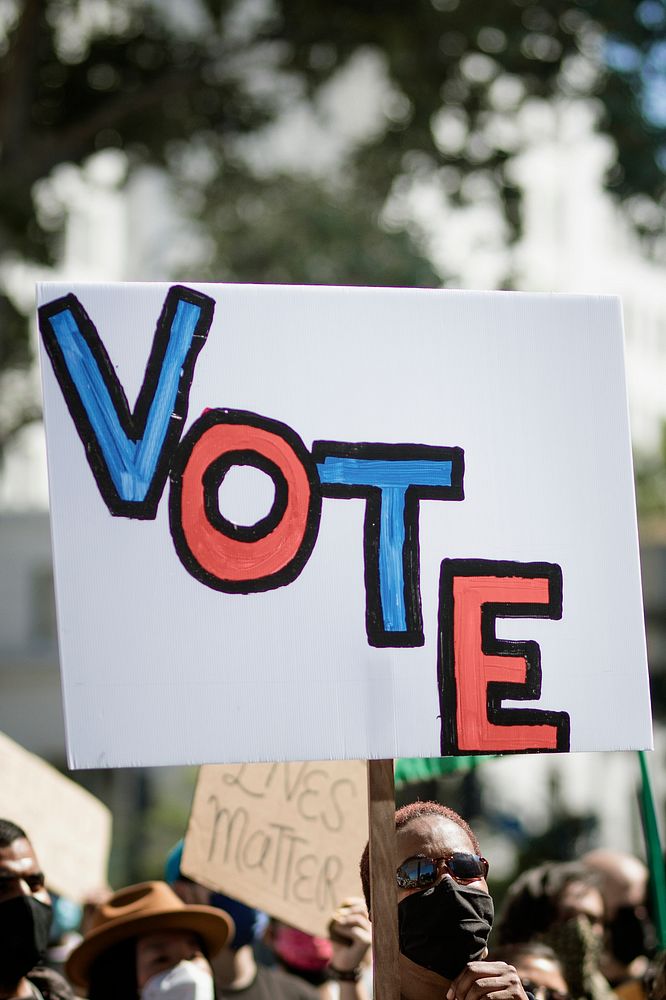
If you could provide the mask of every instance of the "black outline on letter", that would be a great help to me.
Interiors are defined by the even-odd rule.
[[[463,448],[412,444],[354,443],[331,441],[315,441],[311,452],[317,465],[328,456],[386,461],[451,461],[451,485],[447,487],[409,486],[405,493],[403,564],[404,594],[407,629],[401,632],[388,631],[383,628],[379,573],[379,551],[381,487],[321,483],[321,496],[332,498],[360,498],[366,500],[363,537],[364,577],[366,596],[366,632],[369,645],[382,648],[389,647],[397,648],[422,646],[425,642],[421,607],[420,576],[419,502],[423,499],[460,501],[464,499],[463,483],[464,475],[464,453]]]
[[[104,345],[94,324],[75,295],[69,294],[39,308],[39,325],[44,344],[67,406],[84,447],[85,454],[101,495],[112,515],[147,520],[155,518],[169,470],[172,454],[177,446],[188,410],[189,394],[197,357],[205,342],[213,319],[215,301],[207,295],[181,285],[169,287],[157,324],[143,380],[134,409],[130,412],[128,400]],[[190,347],[184,361],[174,405],[150,487],[143,501],[128,501],[121,499],[109,474],[105,459],[49,320],[52,316],[67,310],[72,312],[82,336],[91,351],[113,404],[120,424],[128,439],[136,441],[142,437],[170,338],[171,326],[180,300],[197,305],[201,310]]]
[[[495,627],[496,618],[544,618],[558,620],[562,619],[562,571],[558,564],[543,562],[522,563],[513,561],[476,559],[444,559],[441,564],[439,596],[438,631],[438,684],[440,695],[441,729],[441,752],[442,756],[494,753],[487,749],[458,748],[457,719],[457,690],[455,670],[453,581],[456,576],[486,576],[548,579],[549,603],[488,602],[481,606],[481,649],[485,655],[522,656],[526,662],[526,678],[524,683],[502,682],[488,682],[487,687],[488,722],[498,726],[529,725],[551,725],[557,727],[557,744],[554,750],[539,748],[510,751],[502,750],[501,754],[567,752],[570,748],[570,717],[567,712],[537,709],[503,708],[503,699],[532,701],[540,698],[542,677],[540,648],[537,641],[497,639]]]
[[[176,552],[182,564],[193,577],[210,588],[225,593],[246,594],[269,591],[290,584],[299,576],[309,559],[317,539],[321,514],[320,483],[315,463],[299,435],[285,423],[247,411],[218,408],[208,410],[194,422],[178,447],[172,464],[169,509],[170,532]],[[276,573],[246,581],[234,581],[218,578],[203,568],[189,549],[182,527],[182,479],[194,447],[206,431],[219,424],[247,425],[268,431],[283,438],[295,453],[305,470],[310,486],[310,499],[305,531],[300,547],[289,563]],[[204,505],[206,516],[213,527],[234,540],[249,542],[263,538],[279,524],[287,508],[288,492],[286,480],[275,464],[253,449],[241,450],[236,449],[222,454],[209,465],[202,479],[206,491]],[[223,476],[233,464],[253,465],[273,478],[276,493],[273,505],[268,515],[252,526],[235,526],[219,513],[217,491]]]
[[[210,523],[221,532],[239,541],[252,542],[264,537],[279,524],[287,508],[288,496],[288,488],[286,480],[278,465],[254,450],[238,450],[226,452],[210,465],[202,479],[204,491],[204,504],[207,517]],[[269,476],[273,482],[275,490],[275,496],[268,514],[252,525],[237,525],[223,516],[219,509],[218,491],[228,471],[235,466],[249,466],[255,468]]]

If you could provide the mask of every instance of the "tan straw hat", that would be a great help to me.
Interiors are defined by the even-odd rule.
[[[209,957],[217,953],[233,936],[235,928],[230,916],[218,908],[200,905],[186,905],[165,882],[153,881],[130,886],[115,893],[104,903],[97,906],[92,916],[91,927],[80,945],[73,950],[66,963],[65,972],[74,985],[85,989],[88,985],[91,965],[100,954],[119,942],[163,930],[180,930],[193,932],[202,939]]]

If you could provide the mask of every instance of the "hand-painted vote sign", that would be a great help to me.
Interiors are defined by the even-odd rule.
[[[385,757],[467,753],[638,748],[652,744],[619,303],[612,298],[428,291],[237,286],[40,285],[39,305],[60,641],[70,761],[75,766]]]
[[[307,932],[327,937],[331,914],[345,898],[362,896],[359,861],[368,838],[367,776],[364,761],[308,761],[212,766],[200,768],[183,854],[182,871],[193,880],[260,909]]]

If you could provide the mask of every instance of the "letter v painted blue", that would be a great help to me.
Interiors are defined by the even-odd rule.
[[[175,286],[169,289],[158,322],[142,385],[133,412],[97,331],[76,296],[69,294],[39,309],[39,322],[43,341],[101,494],[111,513],[117,516],[145,519],[155,518],[174,450],[178,445],[187,411],[190,388],[196,361],[212,323],[214,299],[188,288]]]

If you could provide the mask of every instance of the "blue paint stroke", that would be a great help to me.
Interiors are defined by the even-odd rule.
[[[385,630],[391,632],[405,632],[407,628],[404,587],[403,551],[405,542],[405,493],[412,486],[437,487],[451,487],[452,461],[404,460],[383,460],[328,456],[317,467],[321,482],[325,484],[380,489],[379,573],[382,614]]]
[[[175,404],[184,364],[202,311],[198,305],[180,299],[170,328],[168,343],[142,437],[136,440],[129,438],[123,429],[115,407],[96,361],[79,328],[73,313],[68,309],[49,317],[49,321],[96,438],[115,489],[122,500],[138,502],[145,500],[153,480]]]

